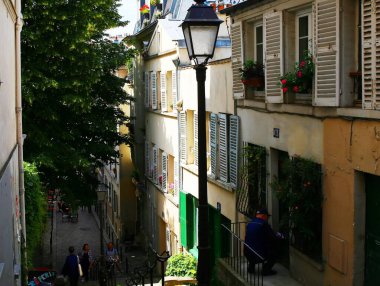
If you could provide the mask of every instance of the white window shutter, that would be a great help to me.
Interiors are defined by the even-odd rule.
[[[167,172],[168,174],[167,170],[168,156],[166,153],[162,153],[162,190],[165,192],[167,192]]]
[[[380,109],[380,71],[377,65],[377,60],[380,55],[380,31],[377,27],[380,23],[380,5],[379,1],[363,0],[362,5],[362,104],[364,109]]]
[[[145,141],[145,174],[148,178],[150,175],[150,169],[149,154],[150,146],[149,142]]]
[[[150,101],[149,98],[149,73],[147,72],[145,72],[145,79],[144,77],[145,83],[145,107],[148,108],[149,108]]]
[[[179,186],[179,167],[178,160],[176,157],[174,160],[174,196],[176,197],[178,196]]]
[[[228,119],[227,114],[221,113],[219,113],[219,179],[224,182],[228,182],[228,163],[229,165],[228,158]]]
[[[180,159],[182,164],[186,164],[187,162],[187,138],[186,133],[187,135],[186,120],[186,111],[185,113],[184,111],[179,113],[179,119],[180,139]]]
[[[160,77],[161,85],[160,83],[161,91],[161,110],[166,112],[167,111],[168,111],[167,101],[166,84],[166,74],[165,72],[161,72]]]
[[[151,72],[151,79],[152,97],[152,109],[156,110],[158,108],[157,105],[157,85],[156,74],[155,72]]]
[[[230,123],[229,127],[230,132],[229,137],[229,166],[230,182],[232,186],[232,187],[236,188],[237,187],[238,177],[238,158],[239,136],[239,117],[237,116],[230,116]]]
[[[283,45],[283,35],[282,24],[283,18],[282,11],[273,12],[264,14],[263,19],[264,54],[265,68],[265,94],[266,102],[271,103],[283,103],[283,95],[282,90],[280,86],[280,78],[283,73],[283,51],[282,53]]]
[[[231,57],[232,61],[233,81],[233,95],[235,99],[239,99],[244,98],[244,88],[240,75],[241,74],[239,69],[242,68],[243,56],[243,41],[242,32],[243,34],[242,26],[242,22],[236,22],[231,25],[232,56]]]
[[[214,113],[210,113],[210,143],[211,163],[211,176],[215,179],[217,176],[217,129],[218,115]]]
[[[167,224],[166,229],[166,251],[170,252],[169,253],[169,254],[173,253],[171,251],[171,232],[169,227]]]
[[[176,104],[178,100],[177,97],[177,81],[176,70],[173,70],[172,73],[172,95],[173,109],[176,109]]]
[[[198,152],[199,154],[198,145],[198,115],[195,111],[194,114],[194,163],[197,167],[198,165]]]
[[[153,174],[152,179],[155,184],[159,183],[158,182],[158,149],[155,145],[153,148]]]
[[[314,97],[313,104],[317,106],[339,106],[340,81],[339,76],[339,0],[316,0],[314,14],[316,27],[315,28],[315,66]]]

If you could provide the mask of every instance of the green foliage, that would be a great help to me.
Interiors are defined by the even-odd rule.
[[[195,278],[196,276],[197,262],[195,258],[191,255],[185,254],[180,254],[182,253],[171,256],[170,258],[169,258],[167,266],[165,275],[168,276],[189,277]]]
[[[24,162],[25,194],[25,207],[26,229],[27,244],[28,260],[27,264],[31,267],[31,262],[33,257],[38,249],[41,242],[44,228],[46,220],[47,206],[47,199],[42,186],[37,169],[35,165],[30,163]]]
[[[46,185],[53,188],[60,188],[62,192],[70,192],[86,204],[95,196],[94,192],[97,182],[94,171],[100,160],[104,162],[113,162],[118,155],[114,147],[122,143],[132,144],[132,138],[127,134],[118,133],[117,126],[129,123],[129,119],[118,106],[128,103],[132,98],[122,89],[126,79],[119,78],[114,74],[118,68],[126,63],[129,58],[134,56],[134,51],[126,48],[123,44],[114,44],[105,37],[104,31],[112,27],[125,25],[117,11],[118,0],[83,0],[79,1],[51,0],[38,1],[32,0],[22,0],[22,6],[24,25],[22,33],[22,84],[24,100],[23,113],[23,127],[29,138],[25,141],[25,156],[27,161],[35,162],[41,173],[41,178]]]
[[[242,81],[243,80],[245,80],[256,77],[264,77],[264,65],[260,63],[258,63],[252,60],[246,60],[243,65],[243,66],[244,67],[239,69]]]
[[[295,66],[294,71],[289,72],[280,78],[281,86],[284,93],[291,91],[298,93],[310,93],[311,91],[314,72],[314,64],[312,55],[309,51],[305,51],[304,59],[300,63],[296,63]]]
[[[280,202],[284,204],[288,209],[288,216],[285,216],[281,222],[283,227],[288,227],[291,237],[290,241],[295,247],[314,258],[320,258],[321,254],[322,209],[321,172],[321,166],[313,161],[301,158],[297,156],[288,161],[284,166],[284,179],[280,180],[276,179],[272,185]]]
[[[240,209],[241,212],[250,217],[254,217],[256,212],[258,209],[266,207],[266,152],[265,148],[257,145],[250,144],[243,148],[243,155],[242,153],[244,164],[240,171],[240,178],[241,184],[238,190],[239,197],[239,201],[243,200],[247,202],[246,207],[247,208]],[[248,201],[246,201],[247,197]]]

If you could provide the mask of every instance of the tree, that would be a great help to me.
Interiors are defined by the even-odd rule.
[[[131,99],[122,88],[126,80],[117,77],[114,72],[135,54],[133,50],[129,50],[123,45],[114,44],[105,37],[104,31],[112,27],[125,25],[117,11],[118,4],[116,0],[22,0],[24,22],[22,35],[22,64],[23,122],[24,130],[28,137],[25,143],[25,159],[31,162],[35,162],[41,172],[41,178],[48,186],[77,193],[79,197],[86,198],[93,193],[97,183],[94,170],[102,162],[111,162],[119,155],[114,147],[122,143],[131,144],[132,140],[129,135],[118,134],[117,126],[129,123],[129,118],[124,115],[119,106],[126,103]]]

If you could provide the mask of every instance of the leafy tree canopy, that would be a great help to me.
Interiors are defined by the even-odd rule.
[[[122,88],[126,80],[117,77],[115,71],[134,55],[134,51],[122,45],[114,44],[105,37],[104,31],[109,28],[125,25],[117,11],[118,0],[22,0],[24,23],[22,34],[22,64],[23,120],[24,132],[28,135],[25,144],[25,156],[28,161],[35,162],[42,173],[42,180],[51,187],[74,192],[80,191],[80,197],[87,198],[97,184],[94,171],[100,160],[108,163],[117,157],[116,146],[122,143],[131,144],[130,136],[118,133],[117,126],[130,122],[118,106],[129,102],[130,98]]]

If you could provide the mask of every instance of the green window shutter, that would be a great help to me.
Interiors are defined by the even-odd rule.
[[[187,194],[187,221],[188,241],[188,246],[189,248],[193,248],[196,240],[197,231],[196,230],[197,228],[195,224],[196,220],[196,198],[191,195],[192,194]]]
[[[187,232],[187,215],[186,217],[187,209],[187,196],[185,193],[181,192],[180,193],[180,218],[181,238],[181,245],[186,248],[188,247]]]

